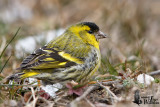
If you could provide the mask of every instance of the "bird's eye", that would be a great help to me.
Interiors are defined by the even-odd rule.
[[[94,32],[90,30],[90,31],[87,32],[91,34]]]

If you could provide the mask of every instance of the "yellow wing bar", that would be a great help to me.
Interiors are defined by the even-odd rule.
[[[73,57],[69,54],[62,51],[63,52],[58,52],[59,55],[67,60],[80,64],[81,64],[85,63],[80,59]]]

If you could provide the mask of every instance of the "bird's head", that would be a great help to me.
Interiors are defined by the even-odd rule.
[[[82,22],[80,23],[79,23],[70,27],[69,30],[70,31],[77,36],[78,36],[85,42],[98,48],[99,48],[99,39],[105,38],[108,36],[106,35],[102,32],[101,32],[99,28],[95,23],[91,22]]]

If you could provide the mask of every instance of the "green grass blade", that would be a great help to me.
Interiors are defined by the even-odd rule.
[[[0,55],[0,60],[2,56],[9,45],[14,39],[17,35],[20,29],[20,26],[15,34],[7,44]]]
[[[113,75],[117,76],[118,74],[117,70],[111,65],[108,58],[107,59],[106,64],[108,68],[108,72],[112,75]]]
[[[5,63],[0,72],[1,74],[4,68],[7,64],[11,57],[11,54],[10,56]]]

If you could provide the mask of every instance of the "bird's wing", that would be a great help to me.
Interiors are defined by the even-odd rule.
[[[63,68],[71,66],[78,64],[83,64],[87,55],[90,50],[90,46],[85,44],[81,39],[82,38],[77,37],[73,34],[68,35],[68,33],[66,33],[62,35],[55,40],[52,41],[45,46],[37,50],[31,54],[25,59],[23,61],[20,67],[20,69],[46,69]]]
[[[19,69],[23,70],[24,69],[48,69],[53,68],[51,69],[58,68],[62,68],[72,66],[76,64],[82,64],[83,62],[83,60],[72,56],[64,51],[62,51],[57,48],[49,48],[46,46],[43,47],[37,50],[24,59]]]

